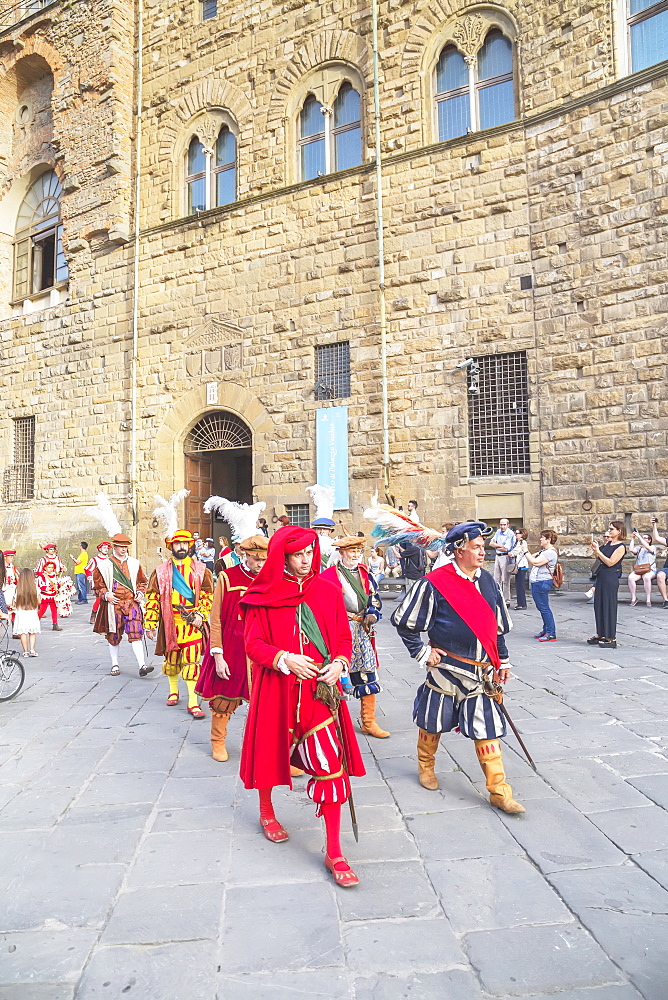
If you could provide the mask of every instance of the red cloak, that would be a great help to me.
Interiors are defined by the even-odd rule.
[[[352,650],[352,638],[340,589],[313,571],[306,579],[300,580],[285,574],[285,556],[314,544],[313,565],[320,566],[320,553],[317,535],[313,530],[287,526],[275,532],[269,544],[267,561],[241,601],[245,614],[244,634],[247,654],[254,666],[251,697],[241,756],[240,773],[246,788],[259,788],[285,784],[291,787],[290,760],[294,714],[293,686],[301,685],[301,702],[305,707],[314,700],[317,680],[299,681],[294,674],[284,674],[276,668],[282,652],[304,653],[320,664],[323,656],[298,631],[295,608],[304,601],[315,615],[332,660],[338,656],[350,662]],[[349,775],[364,776],[365,770],[347,705],[342,701],[338,715]]]

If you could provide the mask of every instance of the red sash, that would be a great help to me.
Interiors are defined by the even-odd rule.
[[[451,563],[431,572],[427,578],[474,633],[489,657],[495,668],[499,669],[501,665],[498,650],[498,625],[495,612],[476,587],[474,583],[462,578]]]

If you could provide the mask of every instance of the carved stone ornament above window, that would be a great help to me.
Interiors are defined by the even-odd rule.
[[[221,128],[221,119],[208,113],[197,119],[193,125],[193,132],[196,133],[204,147],[212,150],[214,146]]]
[[[453,39],[464,56],[474,57],[482,45],[488,26],[479,14],[475,14],[464,17],[457,22],[452,31]]]
[[[211,318],[207,321],[201,333],[189,340],[186,346],[185,364],[188,375],[192,377],[219,375],[238,370],[243,367],[243,331],[235,325]]]

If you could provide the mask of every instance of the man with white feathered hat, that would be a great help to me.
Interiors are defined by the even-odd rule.
[[[213,760],[223,762],[229,758],[226,746],[227,729],[230,718],[243,701],[250,699],[250,675],[245,649],[240,601],[266,561],[268,540],[257,528],[257,521],[266,504],[262,502],[250,505],[235,502],[213,495],[204,505],[204,512],[209,514],[214,511],[230,524],[233,532],[233,539],[242,557],[238,565],[221,569],[216,582],[210,619],[210,645],[204,655],[196,690],[197,694],[208,701],[211,711],[211,743]]]
[[[141,601],[148,580],[139,562],[128,555],[131,538],[124,533],[105,493],[97,496],[97,507],[89,509],[89,513],[102,524],[108,534],[111,553],[107,558],[97,560],[93,572],[93,586],[99,603],[92,631],[106,636],[111,658],[111,675],[119,676],[118,648],[124,635],[126,635],[139,669],[139,676],[144,677],[154,669],[145,662],[143,637],[144,629]]]
[[[173,557],[159,566],[153,572],[146,589],[146,604],[145,621],[148,638],[157,639],[155,652],[164,657],[163,670],[169,681],[168,706],[176,706],[179,701],[179,675],[185,681],[188,692],[188,712],[194,719],[204,719],[205,715],[200,708],[195,688],[199,673],[205,630],[211,608],[213,595],[213,578],[209,569],[201,562],[188,554],[194,545],[194,537],[190,531],[178,529],[177,506],[189,493],[188,489],[173,493],[168,501],[156,494],[158,506],[153,513],[162,526],[166,544]]]

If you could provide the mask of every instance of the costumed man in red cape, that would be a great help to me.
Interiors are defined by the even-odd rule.
[[[506,782],[500,740],[506,734],[506,722],[499,706],[500,686],[509,680],[510,668],[505,638],[512,626],[499,586],[483,567],[485,555],[485,537],[490,533],[485,522],[466,522],[454,526],[445,536],[445,550],[452,560],[418,581],[392,615],[391,619],[409,652],[427,671],[425,682],[418,688],[413,716],[419,730],[417,751],[419,780],[423,787],[433,790],[439,787],[434,770],[435,758],[441,734],[455,730],[473,740],[493,806],[509,814],[523,813],[525,808],[513,799],[511,786]],[[424,645],[419,635],[428,632],[428,643]]]
[[[350,797],[350,776],[363,776],[365,770],[346,704],[340,700],[339,676],[350,664],[352,639],[340,588],[319,575],[320,553],[317,534],[312,530],[289,525],[277,530],[270,540],[266,565],[244,595],[246,652],[253,664],[252,694],[242,749],[240,773],[246,787],[259,790],[261,827],[267,839],[276,843],[288,840],[288,834],[276,818],[271,797],[275,785],[291,785],[290,762],[310,775],[306,791],[324,820],[326,833],[325,864],[337,884],[346,887],[358,884],[358,879],[343,856],[340,844],[341,805]]]
[[[265,536],[255,534],[238,543],[244,557],[239,565],[221,571],[217,578],[210,618],[210,645],[204,656],[195,692],[210,703],[211,715],[211,743],[213,760],[223,762],[229,758],[226,746],[227,726],[232,715],[243,701],[249,701],[249,670],[244,641],[243,621],[239,604],[248,589],[263,567],[267,557],[268,540]]]
[[[330,580],[341,588],[353,639],[353,652],[349,673],[354,696],[360,699],[360,729],[363,734],[377,738],[386,738],[391,735],[377,724],[375,713],[376,695],[382,690],[378,680],[378,657],[372,628],[380,620],[382,605],[375,582],[362,562],[365,538],[357,535],[346,535],[335,540],[331,545],[340,553],[340,561],[323,572],[323,578]]]

